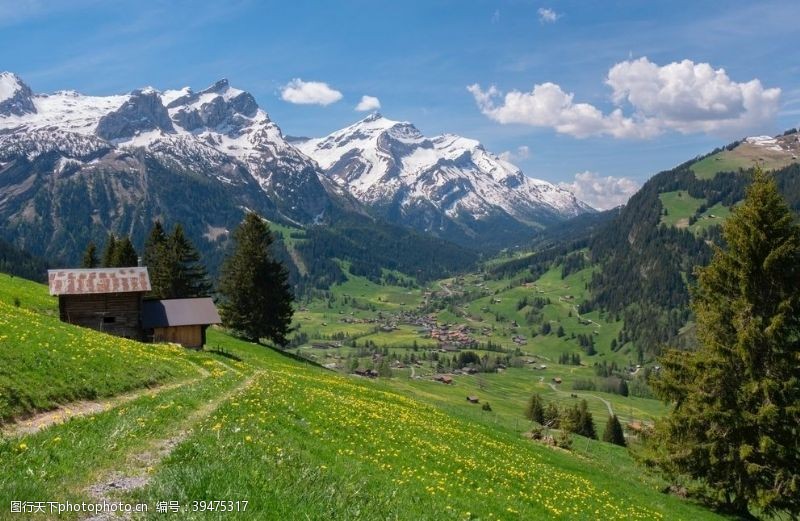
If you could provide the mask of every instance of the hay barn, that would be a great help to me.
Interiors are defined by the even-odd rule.
[[[206,330],[209,325],[222,323],[219,314],[211,298],[202,298],[170,299],[144,301],[142,311],[142,327],[145,332],[147,339],[156,342],[167,342],[178,343],[185,347],[200,348],[206,343]]]
[[[135,339],[143,340],[143,332],[140,321],[143,297],[151,288],[147,269],[140,267],[124,268],[64,269],[48,270],[49,291],[51,295],[58,296],[60,319],[65,322],[90,328],[118,336]]]

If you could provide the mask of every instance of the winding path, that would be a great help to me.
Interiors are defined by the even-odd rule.
[[[565,395],[569,395],[574,394],[578,396],[591,397],[599,400],[604,403],[607,408],[610,415],[614,415],[611,403],[605,399],[599,396],[591,394],[583,393],[576,393],[578,392],[569,393],[560,390],[552,383],[548,383],[550,388],[557,393]],[[540,377],[540,381],[543,381],[543,377]]]
[[[0,425],[0,434],[9,437],[16,437],[33,434],[50,426],[62,423],[72,418],[95,414],[112,409],[146,395],[154,395],[191,384],[209,376],[210,372],[199,364],[189,361],[200,374],[200,377],[152,387],[145,387],[110,397],[96,400],[81,400],[61,405],[52,410],[42,412],[6,425]],[[237,370],[218,361],[218,364],[224,365],[226,369]]]

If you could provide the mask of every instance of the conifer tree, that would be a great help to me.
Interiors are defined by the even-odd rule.
[[[626,443],[622,427],[616,415],[610,415],[606,424],[602,440],[606,442],[625,447]]]
[[[577,428],[576,433],[589,438],[598,439],[594,425],[592,414],[588,409],[588,405],[585,399],[582,399],[577,409],[578,412],[577,417]]]
[[[177,224],[170,235],[166,234],[160,221],[155,221],[146,241],[143,259],[150,275],[152,289],[151,295],[158,298],[188,298],[206,296],[210,294],[211,287],[206,270],[201,261],[200,254],[186,236],[181,225]]]
[[[151,229],[145,242],[143,254],[143,265],[147,267],[151,284],[151,296],[158,298],[167,298],[170,286],[170,275],[168,245],[167,236],[160,221],[156,219]]]
[[[273,259],[270,249],[273,238],[268,226],[257,214],[249,212],[239,227],[233,233],[235,248],[223,265],[220,283],[220,290],[223,296],[221,308],[224,324],[238,334],[251,341],[258,342],[261,338],[266,338],[279,345],[285,345],[293,313],[292,304],[292,296],[288,283],[288,273],[284,266]]]
[[[107,238],[105,247],[102,258],[102,267],[114,267],[115,252],[117,245],[117,239],[113,233],[109,233]]]
[[[116,241],[113,250],[111,263],[111,267],[136,267],[138,264],[138,255],[130,239],[130,237],[126,236],[122,240]]]
[[[182,225],[177,224],[169,238],[168,243],[172,275],[172,284],[171,294],[172,298],[185,298],[206,296],[210,294],[211,288],[207,273],[203,265],[198,251],[185,235]]]
[[[548,426],[554,428],[559,428],[560,424],[561,415],[558,406],[553,402],[549,402],[545,408],[544,413],[544,421],[543,425]]]
[[[525,413],[525,417],[540,424],[544,425],[545,422],[543,401],[541,397],[538,393],[534,393],[529,400]]]
[[[97,257],[97,248],[94,242],[90,241],[88,244],[82,260],[82,268],[97,268],[99,263]]]
[[[700,493],[719,508],[743,517],[751,517],[750,508],[771,516],[783,512],[795,517],[800,514],[800,337],[800,230],[772,180],[758,170],[742,204],[736,207],[722,229],[727,249],[717,247],[710,265],[698,270],[698,285],[692,292],[692,307],[696,317],[699,348],[693,352],[668,351],[662,359],[662,374],[652,383],[659,397],[674,404],[671,415],[657,423],[648,459],[672,476],[687,476],[706,485]]]

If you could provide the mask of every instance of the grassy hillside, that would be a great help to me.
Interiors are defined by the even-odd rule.
[[[44,356],[43,338],[32,339],[33,329],[42,329],[59,348],[80,337],[84,352],[75,341],[67,356],[55,358],[49,366],[22,370],[43,395],[55,395],[68,386],[59,374],[95,365],[80,378],[86,386],[101,388],[109,382],[103,373],[122,374],[114,359],[138,365],[138,374],[150,375],[172,370],[165,378],[177,379],[195,373],[179,385],[150,390],[130,401],[32,433],[0,437],[0,518],[10,518],[10,500],[147,501],[152,507],[146,518],[163,518],[153,510],[156,500],[178,500],[185,508],[181,519],[221,518],[229,514],[209,510],[193,512],[192,500],[247,501],[246,511],[235,518],[462,519],[717,519],[714,514],[683,500],[657,492],[664,485],[656,478],[641,474],[624,449],[585,440],[571,453],[533,443],[508,424],[515,405],[507,405],[507,412],[480,412],[402,386],[403,377],[377,382],[343,376],[294,361],[270,350],[234,339],[215,329],[209,332],[209,350],[197,353],[127,342],[56,322],[51,316],[3,303],[4,339],[1,353],[23,345]],[[489,384],[499,401],[505,393],[525,395],[527,375],[514,372],[509,380],[492,379]],[[17,372],[19,363],[11,358],[2,364]]]
[[[64,324],[54,317],[10,304],[3,299],[0,303],[0,420],[50,409],[67,402],[115,395],[132,389],[156,385],[177,379],[197,376],[197,370],[189,363],[183,350],[172,346],[143,344]],[[43,305],[42,300],[29,295],[33,306]],[[30,289],[30,284],[20,284],[21,289]],[[1,294],[10,292],[7,286]]]
[[[790,152],[784,151],[780,152],[758,147],[747,143],[743,143],[732,150],[725,150],[712,154],[693,164],[691,168],[699,179],[712,179],[718,172],[735,172],[752,168],[757,165],[768,171],[784,168],[797,161],[796,157]]]

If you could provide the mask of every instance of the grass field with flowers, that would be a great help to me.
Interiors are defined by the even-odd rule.
[[[198,376],[197,369],[188,359],[184,350],[175,346],[144,344],[61,323],[56,317],[0,300],[0,423],[11,418],[50,409],[69,402],[112,396],[129,390],[156,385],[170,381]]]
[[[624,449],[593,441],[568,452],[534,443],[503,422],[479,421],[457,408],[403,394],[381,383],[337,374],[212,330],[208,334],[209,351],[192,352],[161,345],[145,345],[62,324],[54,317],[0,300],[0,389],[8,415],[13,415],[72,399],[116,394],[137,386],[170,381],[179,385],[152,389],[130,401],[32,433],[0,437],[0,519],[24,519],[9,512],[11,501],[142,501],[151,506],[146,519],[522,519],[601,519],[690,520],[721,519],[704,508],[658,491],[664,484],[643,475]],[[195,501],[247,501],[246,511],[222,512],[211,502],[193,512]],[[157,513],[154,505],[164,501],[178,501],[184,510],[176,514]],[[84,516],[73,514],[59,518],[79,519]]]
[[[249,519],[408,519],[720,519],[707,510],[658,491],[657,481],[641,479],[624,448],[603,447],[593,452],[569,453],[535,444],[512,430],[478,422],[378,387],[376,383],[342,376],[298,363],[214,332],[209,338],[242,358],[247,365],[262,368],[259,377],[215,411],[156,470],[151,483],[132,498],[153,502],[166,497],[185,505],[196,499],[248,500]],[[215,514],[183,512],[182,519],[204,519]]]

